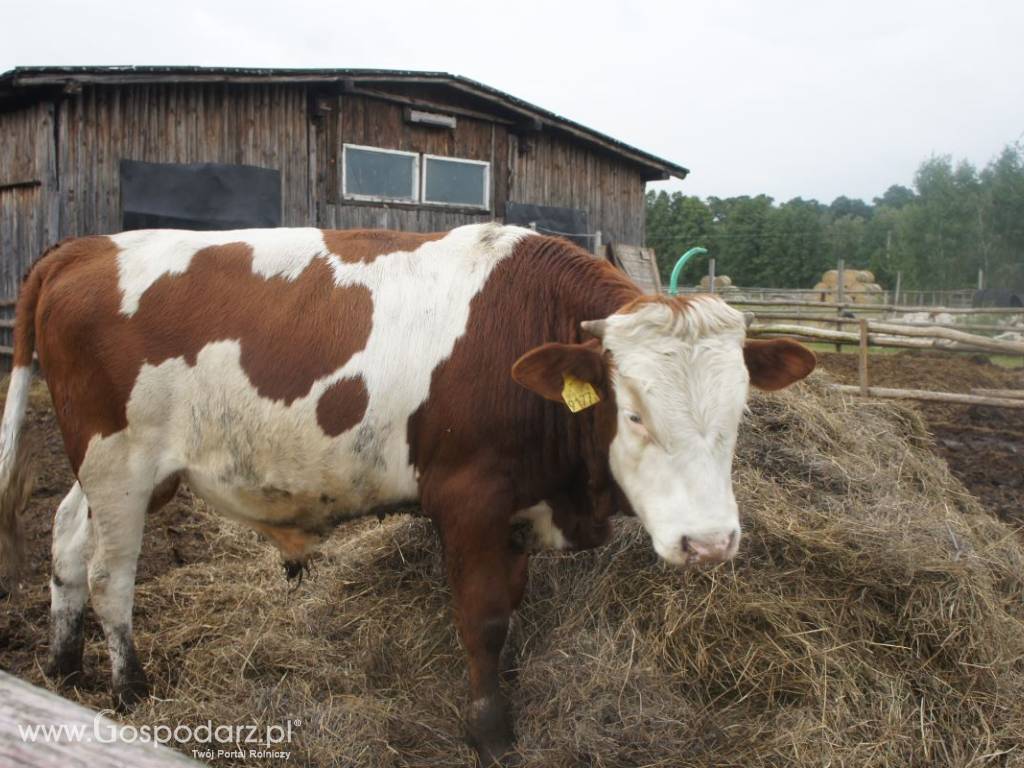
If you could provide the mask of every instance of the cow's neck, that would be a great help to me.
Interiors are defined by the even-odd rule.
[[[580,322],[607,317],[642,294],[639,289],[608,262],[590,257],[560,241],[530,239],[514,257],[515,266],[531,273],[515,275],[514,284],[527,286],[525,312],[527,317],[543,318],[543,325],[534,331],[535,337],[518,352],[547,341],[579,343],[589,339],[580,328]],[[529,471],[545,477],[545,484],[564,487],[581,511],[601,521],[615,510],[617,492],[608,467],[608,448],[615,434],[617,415],[614,393],[609,385],[598,405],[577,414],[570,413],[564,405],[545,402],[530,393],[525,394],[533,407],[547,409],[544,419],[543,451],[533,454],[536,461]]]
[[[494,267],[483,289],[472,299],[465,335],[457,342],[450,357],[433,371],[429,398],[409,419],[410,460],[428,484],[433,469],[471,460],[482,463],[507,481],[507,498],[521,509],[560,494],[589,515],[606,515],[613,506],[611,478],[607,470],[607,448],[614,433],[616,415],[612,392],[601,404],[578,414],[571,414],[563,404],[550,402],[514,383],[510,372],[517,357],[546,342],[578,343],[585,340],[579,323],[608,316],[641,294],[637,287],[610,264],[594,258],[564,241],[528,236]]]

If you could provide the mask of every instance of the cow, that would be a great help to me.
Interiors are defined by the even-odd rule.
[[[570,549],[598,546],[608,538],[613,513],[636,514],[659,557],[674,565],[725,562],[738,552],[741,528],[730,475],[734,448],[750,385],[774,391],[805,377],[815,366],[814,355],[793,340],[745,340],[744,316],[713,295],[679,298],[645,295],[624,274],[571,243],[520,228],[487,222],[432,234],[306,228],[207,232],[154,230],[70,239],[47,251],[27,273],[17,305],[12,373],[0,434],[0,529],[7,561],[19,553],[15,515],[24,500],[27,451],[20,444],[35,352],[45,378],[76,483],[56,512],[53,543],[50,673],[63,680],[82,670],[84,607],[89,596],[108,643],[115,704],[127,709],[147,695],[147,680],[131,639],[134,583],[146,515],[168,501],[182,482],[221,513],[255,529],[279,548],[288,571],[299,573],[317,543],[342,521],[417,503],[439,532],[458,630],[468,658],[470,699],[465,716],[466,735],[485,763],[500,761],[513,744],[512,720],[499,686],[499,661],[511,614],[524,598],[530,549],[511,531],[526,524],[542,546]]]

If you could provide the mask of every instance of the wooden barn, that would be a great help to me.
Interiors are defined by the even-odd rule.
[[[186,67],[24,67],[0,75],[0,300],[13,298],[25,269],[46,247],[64,237],[150,227],[217,229],[262,226],[364,227],[432,231],[493,219],[571,235],[596,252],[610,245],[641,246],[644,238],[644,191],[647,180],[686,176],[687,169],[472,80],[443,73],[369,70],[217,69]]]

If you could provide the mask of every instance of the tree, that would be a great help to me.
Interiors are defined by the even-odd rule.
[[[729,274],[739,286],[810,287],[841,257],[850,268],[871,268],[880,284],[891,287],[899,271],[906,289],[944,289],[973,286],[979,268],[984,270],[990,285],[1005,285],[1024,289],[1024,149],[1010,144],[980,172],[968,162],[955,163],[949,156],[933,156],[922,163],[914,177],[914,189],[894,184],[871,204],[841,195],[828,206],[799,197],[777,206],[767,195],[726,198],[709,197],[706,202],[688,195],[647,194],[647,243],[656,249],[663,277],[667,279],[678,256],[693,245],[705,245],[717,260],[719,274]],[[690,264],[684,274],[684,283],[695,284],[707,270],[702,258]]]
[[[986,193],[985,204],[979,215],[982,234],[984,268],[989,277],[989,284],[1009,286],[1024,290],[1024,158],[1019,143],[1006,147],[1000,155],[988,165],[981,175],[981,183]]]
[[[914,191],[907,187],[893,184],[889,187],[881,197],[876,197],[872,200],[876,208],[884,206],[894,209],[900,209],[911,203],[915,200],[915,195]]]
[[[849,217],[865,219],[871,218],[872,212],[871,206],[859,199],[852,199],[845,196],[840,196],[835,199],[829,207],[831,213],[835,218]]]
[[[675,193],[669,197],[664,191],[655,196],[649,192],[647,198],[647,245],[655,249],[663,284],[667,285],[672,270],[677,260],[686,250],[697,245],[707,245],[711,233],[712,217],[710,210],[699,198]],[[684,272],[683,279],[699,279],[703,267],[698,263],[691,263]]]
[[[826,235],[827,209],[816,201],[794,198],[771,212],[766,230],[766,255],[773,274],[762,277],[762,285],[812,286],[819,280],[823,271],[828,268],[825,243]]]

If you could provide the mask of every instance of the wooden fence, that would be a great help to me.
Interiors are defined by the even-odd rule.
[[[898,293],[888,290],[870,294],[871,297],[879,299],[881,304],[899,306],[902,312],[911,306],[924,307],[928,310],[971,307],[975,292],[975,288],[947,290],[903,290]],[[760,304],[773,301],[789,303],[802,300],[813,302],[824,293],[837,293],[835,287],[826,291],[818,289],[804,289],[728,286],[724,293],[742,296],[744,300]],[[695,287],[680,287],[680,293],[697,293],[705,289]],[[857,307],[872,306],[867,303],[857,303]]]
[[[976,390],[971,393],[954,393],[924,390],[877,387],[870,386],[869,347],[920,349],[1015,356],[1020,355],[1024,365],[1024,340],[996,339],[987,334],[1021,328],[987,323],[965,325],[916,321],[907,322],[893,315],[897,312],[926,312],[930,314],[944,313],[969,319],[973,314],[994,317],[1019,315],[1024,319],[1024,310],[1016,308],[914,307],[887,305],[873,305],[792,301],[753,301],[746,299],[725,299],[740,308],[754,308],[754,321],[748,329],[748,335],[769,337],[787,336],[810,342],[831,342],[839,352],[844,344],[858,346],[858,385],[832,385],[836,390],[870,397],[911,399],[1018,409],[1024,408],[1024,391],[1008,390]],[[827,309],[836,309],[836,315],[820,314]],[[857,327],[856,332],[842,330],[851,324]],[[804,314],[804,308],[814,308],[815,314]],[[836,329],[819,327],[833,325]]]

